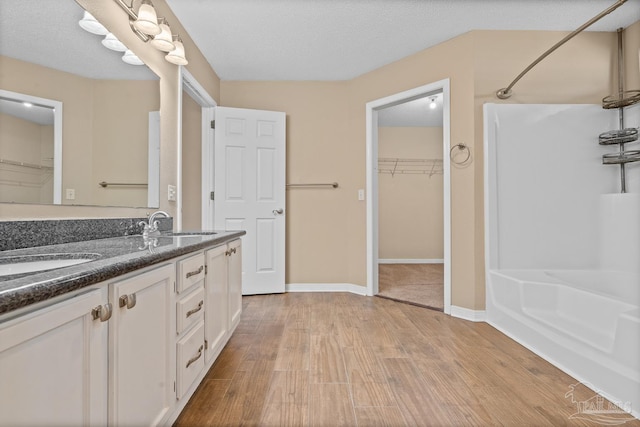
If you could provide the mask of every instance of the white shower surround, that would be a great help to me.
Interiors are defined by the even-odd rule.
[[[617,110],[604,110],[598,105],[509,105],[486,104],[484,108],[485,143],[485,192],[486,314],[489,323],[610,400],[620,403],[636,417],[640,417],[640,163],[627,166],[627,194],[620,194],[620,167],[601,163],[602,154],[615,152],[618,146],[599,146],[598,134],[619,127]],[[640,127],[640,106],[625,109],[625,127]],[[628,149],[639,149],[636,143],[628,145]]]

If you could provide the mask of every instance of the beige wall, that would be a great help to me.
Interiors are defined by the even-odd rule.
[[[182,100],[182,185],[183,189],[182,208],[182,213],[183,229],[188,230],[195,230],[201,228],[202,190],[202,182],[201,137],[202,133],[201,124],[202,116],[200,107],[187,93],[183,93]]]
[[[340,194],[330,198],[327,193],[313,192],[306,197],[288,192],[287,282],[346,282],[366,285],[366,204],[357,200],[357,189],[365,187],[365,104],[370,101],[446,78],[451,80],[451,144],[466,143],[472,151],[472,162],[464,167],[451,167],[452,236],[452,304],[471,309],[484,309],[484,276],[482,130],[482,103],[501,102],[495,96],[495,91],[505,86],[532,61],[566,34],[558,32],[504,31],[473,31],[346,82],[221,82],[221,105],[286,111],[290,122],[287,144],[288,182],[325,178],[320,172],[330,158],[332,175],[340,177]],[[528,74],[514,89],[514,96],[507,102],[530,103],[598,103],[612,88],[612,63],[616,36],[612,33],[582,33],[564,46]]]
[[[379,247],[378,258],[383,259],[444,259],[443,209],[443,174],[394,174],[378,173]],[[442,159],[443,141],[443,127],[378,127],[378,157],[383,158],[416,159]]]
[[[623,40],[625,67],[625,90],[640,90],[640,20],[625,29]]]
[[[147,190],[143,187],[100,187],[97,182],[147,183],[149,111],[158,111],[160,106],[159,81],[94,80],[2,56],[2,79],[3,89],[25,94],[52,99],[63,103],[63,160],[62,189],[75,189],[75,200],[66,200],[63,193],[63,204],[99,205],[104,206],[147,206]]]
[[[53,127],[49,125],[42,125],[7,114],[0,114],[0,159],[9,161],[26,163],[32,165],[51,166],[52,162],[47,159],[53,155]],[[8,164],[0,162],[0,201],[16,203],[52,203],[52,180],[53,174],[52,170],[32,168]]]

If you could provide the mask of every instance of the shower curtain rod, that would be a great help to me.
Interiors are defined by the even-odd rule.
[[[615,4],[603,11],[571,33],[566,36],[561,40],[545,52],[519,74],[508,86],[497,91],[496,96],[500,99],[508,99],[512,94],[512,88],[524,75],[550,54],[569,40],[605,16],[609,14],[624,4],[628,0],[618,0]]]

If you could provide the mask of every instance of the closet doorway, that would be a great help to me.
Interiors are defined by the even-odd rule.
[[[368,202],[367,207],[368,289],[372,294],[450,313],[450,186],[449,161],[449,104],[448,79],[367,104],[367,178]]]

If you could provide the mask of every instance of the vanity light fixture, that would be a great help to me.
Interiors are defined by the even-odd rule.
[[[129,15],[129,22],[133,32],[145,43],[150,42],[153,47],[157,49],[168,53],[164,58],[169,62],[178,65],[187,65],[188,63],[185,54],[184,46],[180,38],[172,34],[170,27],[165,18],[157,16],[156,12],[150,0],[142,0],[137,13],[134,10],[134,2],[137,0],[131,0],[131,4],[127,5],[124,0],[113,0]]]
[[[436,97],[431,97],[430,100],[429,108],[431,109],[435,109],[437,106],[436,101]]]
[[[133,65],[144,65],[144,62],[137,57],[131,50],[127,49],[124,54],[122,58],[123,61],[128,64]]]
[[[102,44],[106,47],[112,50],[120,52],[125,52],[128,48],[121,42],[111,33],[109,32],[102,41]]]
[[[188,63],[186,58],[183,44],[179,36],[173,36],[173,42],[175,49],[169,52],[165,57],[167,61],[176,65],[187,65]]]
[[[99,21],[88,12],[84,10],[83,18],[79,22],[79,26],[85,30],[93,34],[100,35],[107,35],[108,31]]]
[[[161,51],[169,52],[175,49],[175,46],[173,42],[173,37],[169,26],[165,18],[160,18],[159,25],[161,32],[153,37],[150,43],[155,48]]]

